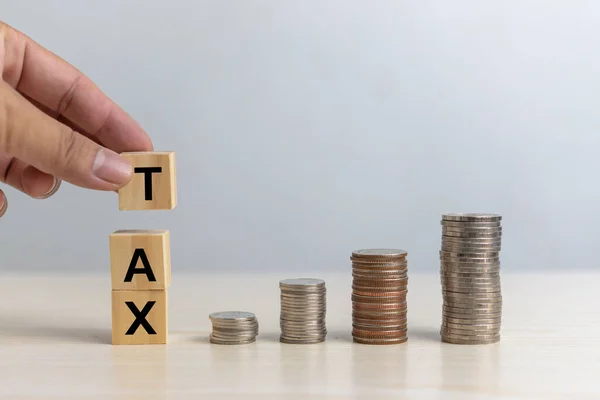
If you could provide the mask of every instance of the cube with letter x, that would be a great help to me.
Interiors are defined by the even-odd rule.
[[[112,290],[112,345],[160,344],[166,344],[168,339],[167,302],[167,290],[148,290],[142,291]]]

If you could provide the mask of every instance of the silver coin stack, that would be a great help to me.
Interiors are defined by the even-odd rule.
[[[442,238],[440,256],[440,271],[443,299],[442,324],[440,334],[443,342],[457,344],[491,344],[500,341],[502,302],[500,275],[500,259],[502,228],[501,223],[502,217],[497,214],[467,213],[462,214],[451,213],[442,215]]]
[[[253,313],[240,311],[224,311],[210,314],[209,317],[212,323],[212,332],[210,336],[210,342],[215,344],[232,345],[238,345],[251,343],[255,341],[258,334],[258,321]]]
[[[327,332],[326,327],[326,292],[325,281],[320,279],[302,278],[288,279],[280,281],[280,300],[281,304],[280,319],[281,334],[280,339],[281,343],[296,344],[310,344],[322,342],[325,340]]]

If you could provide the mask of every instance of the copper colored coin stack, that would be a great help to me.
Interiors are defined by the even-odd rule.
[[[407,341],[407,304],[406,300],[408,279],[407,272],[407,252],[400,249],[364,249],[353,252],[351,257],[353,281],[352,288],[352,329],[353,340],[358,343],[378,345],[387,344],[399,344]]]

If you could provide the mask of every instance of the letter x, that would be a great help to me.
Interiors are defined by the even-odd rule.
[[[136,318],[128,330],[127,329],[126,335],[133,335],[136,331],[139,326],[143,326],[148,334],[156,334],[156,332],[146,319],[146,317],[156,302],[154,301],[148,301],[141,312],[133,302],[125,302],[125,303],[134,315]]]

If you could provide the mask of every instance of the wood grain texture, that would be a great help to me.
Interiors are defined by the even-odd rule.
[[[112,290],[112,345],[119,345],[166,344],[168,339],[168,319],[167,290],[130,291],[118,290]],[[143,314],[139,317],[148,325],[136,324],[138,317],[138,313]]]
[[[165,289],[169,286],[171,277],[170,240],[170,232],[166,230],[119,230],[112,233],[109,238],[112,290],[148,290]],[[127,272],[134,269],[133,274]]]
[[[176,207],[177,203],[177,189],[175,152],[126,152],[121,154],[125,158],[129,159],[132,163],[134,168],[134,173],[130,182],[118,191],[118,204],[120,210],[170,210]],[[140,168],[160,168],[160,172],[155,171],[150,174],[146,174],[142,171],[135,171]],[[151,194],[146,191],[148,182],[151,182]]]
[[[111,327],[110,280],[107,274],[93,276],[51,273],[0,276],[0,292],[4,301],[0,303],[0,399],[209,399],[213,400],[236,399],[385,399],[449,399],[453,400],[524,399],[600,399],[600,343],[599,300],[600,272],[538,273],[502,273],[504,311],[501,343],[489,346],[462,346],[440,343],[438,330],[441,322],[441,292],[439,275],[409,273],[408,312],[409,341],[403,346],[360,346],[351,342],[351,273],[342,260],[339,274],[319,271],[275,272],[267,274],[255,271],[226,274],[175,274],[169,293],[169,337],[167,345],[147,346],[111,346]],[[279,280],[299,276],[324,278],[327,283],[327,324],[329,332],[326,343],[309,346],[279,344]],[[244,346],[219,346],[209,344],[210,323],[209,312],[240,309],[255,312],[261,328],[256,343]]]

